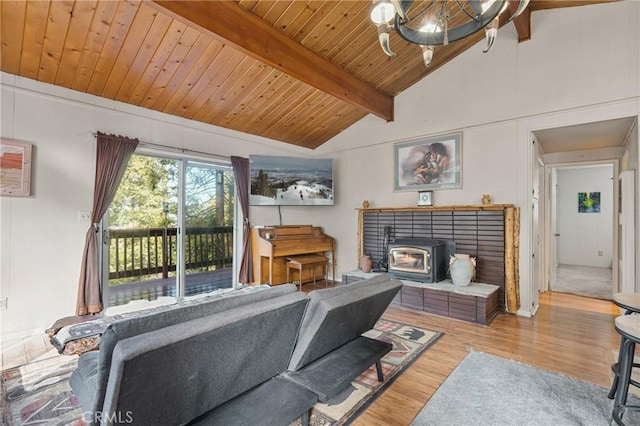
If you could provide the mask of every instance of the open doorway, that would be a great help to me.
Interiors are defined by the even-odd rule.
[[[623,290],[625,280],[619,276],[625,268],[635,268],[635,255],[627,255],[623,262],[619,224],[619,215],[621,206],[622,170],[633,169],[637,163],[625,160],[625,156],[637,155],[637,133],[633,133],[637,117],[627,117],[533,131],[532,180],[534,214],[541,225],[533,231],[532,252],[536,254],[532,263],[532,277],[539,292],[558,291],[574,292],[586,296],[608,299],[612,293]],[[573,281],[578,290],[569,289],[562,284]],[[633,209],[632,197],[627,197],[628,208]],[[586,284],[595,284],[596,290],[589,290]],[[541,258],[536,268],[537,247]],[[598,204],[599,210],[590,206],[594,203]],[[561,216],[565,209],[569,216]],[[585,270],[590,267],[601,268],[594,270]],[[539,175],[540,167],[545,170]]]
[[[550,275],[549,290],[602,299],[611,300],[614,289],[614,255],[614,219],[615,215],[614,196],[615,189],[614,180],[615,169],[613,163],[572,166],[554,166],[550,168],[551,185],[556,188],[552,193],[550,217],[555,229],[551,241],[553,257],[550,261],[550,267],[555,270]]]

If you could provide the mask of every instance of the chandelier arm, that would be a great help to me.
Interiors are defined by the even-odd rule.
[[[464,38],[479,31],[491,22],[494,18],[498,16],[507,0],[496,0],[491,7],[479,15],[479,19],[470,21],[457,27],[448,29],[448,41],[453,42]],[[437,32],[423,32],[410,28],[400,21],[397,15],[394,24],[394,28],[399,35],[408,42],[421,45],[440,45],[444,44],[445,34],[443,31]]]
[[[475,21],[477,21],[476,16],[482,13],[481,7],[480,9],[475,2],[471,0],[469,2],[476,15],[472,15],[468,13],[464,6],[464,5],[461,4],[460,0],[455,0],[460,10],[471,19]],[[477,10],[475,9],[478,8]]]
[[[415,0],[390,0],[395,7],[396,1],[402,9],[403,14],[397,13],[397,15],[401,15],[401,20],[399,21],[403,24],[407,24],[411,21],[415,21],[420,19],[424,15],[428,13],[434,5],[437,0],[430,0],[428,4],[425,6],[414,16],[409,17],[409,13],[408,12],[414,1]]]
[[[490,51],[494,44],[495,40],[495,36],[488,36],[487,39],[487,47],[481,52],[486,53],[487,53]]]
[[[396,56],[394,52],[390,50],[390,41],[389,34],[391,29],[392,28],[385,23],[383,23],[377,26],[378,32],[378,36],[381,47],[385,54],[391,57]]]
[[[490,51],[494,44],[497,36],[497,28],[496,28],[492,31],[486,31],[486,34],[487,46],[483,51],[483,53],[487,53]],[[497,27],[498,23],[496,23]]]
[[[395,10],[397,15],[398,15],[406,22],[409,20],[406,11],[403,6],[401,0],[390,0]]]

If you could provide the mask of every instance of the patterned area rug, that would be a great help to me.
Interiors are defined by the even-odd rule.
[[[85,425],[82,410],[67,381],[77,364],[77,356],[62,355],[2,371],[0,378],[0,387],[2,391],[2,399],[0,405],[2,425],[14,426],[31,425],[69,425],[76,426]],[[366,336],[393,343],[393,350],[381,360],[385,379],[382,383],[378,382],[375,365],[352,382],[351,386],[327,404],[317,404],[313,409],[310,420],[311,425],[340,425],[347,424],[363,411],[403,371],[425,351],[441,337],[442,333],[381,319]]]
[[[86,425],[82,420],[82,411],[77,400],[73,394],[67,381],[77,365],[77,356],[69,356],[61,355],[2,371],[0,377],[0,388],[2,392],[2,399],[0,405],[2,424],[14,426],[21,425]]]
[[[349,424],[360,414],[407,368],[424,352],[436,342],[443,334],[442,333],[387,320],[380,320],[371,331],[364,336],[393,343],[393,349],[381,361],[385,380],[378,383],[375,365],[371,367],[352,382],[350,387],[326,403],[319,403],[314,406],[310,418],[310,426],[335,426]],[[293,424],[300,424],[299,421]]]

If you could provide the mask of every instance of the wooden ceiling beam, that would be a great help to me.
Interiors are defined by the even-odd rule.
[[[531,12],[530,7],[527,7],[520,15],[513,20],[513,22],[517,32],[519,42],[527,41],[531,39]],[[518,4],[519,2],[513,0],[509,0],[508,5],[509,13],[512,14],[517,10]]]
[[[551,9],[581,6],[599,3],[607,3],[616,1],[618,0],[538,0],[534,1],[531,1],[526,9],[522,13],[522,14],[513,20],[518,36],[519,42],[527,41],[531,39],[531,12],[539,10]],[[511,14],[515,12],[519,3],[514,0],[509,0],[508,5],[509,11]]]
[[[145,0],[146,4],[226,44],[230,45],[248,55],[303,82],[388,121],[393,121],[394,105],[393,97],[377,90],[284,34],[257,16],[231,1],[186,1],[164,0]]]

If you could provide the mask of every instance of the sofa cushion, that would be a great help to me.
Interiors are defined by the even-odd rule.
[[[301,368],[371,329],[386,309],[402,286],[401,280],[389,280],[389,276],[383,275],[349,285],[327,289],[317,290],[309,293],[309,305],[302,322],[296,346],[289,364],[289,370],[297,371]]]
[[[79,358],[77,367],[70,377],[69,381],[74,393],[82,407],[90,407],[97,391],[98,377],[97,373],[98,369],[99,355],[97,351],[96,351],[85,354]]]
[[[205,414],[188,424],[201,426],[208,425],[241,426],[260,426],[287,425],[308,412],[318,400],[318,396],[313,392],[297,385],[293,382],[282,377],[275,377]]]
[[[111,359],[113,350],[116,344],[122,339],[141,334],[212,314],[216,312],[220,312],[240,306],[271,299],[287,294],[295,293],[298,289],[292,283],[259,291],[247,293],[240,291],[233,291],[210,298],[204,298],[197,301],[169,308],[165,307],[161,310],[155,310],[148,315],[144,315],[117,321],[109,325],[104,332],[100,341],[99,359],[97,374],[96,392],[89,406],[82,404],[83,410],[95,412],[102,410],[109,372],[111,368]]]
[[[327,402],[336,396],[344,389],[357,377],[375,363],[378,363],[383,356],[390,352],[393,344],[361,336],[343,345],[297,371],[287,371],[282,376],[315,393],[321,402]]]
[[[297,292],[284,296],[238,307],[120,340],[114,348],[103,410],[103,418],[110,418],[119,413],[129,414],[135,424],[183,424],[197,417],[277,375],[286,369],[308,299],[304,294]]]

